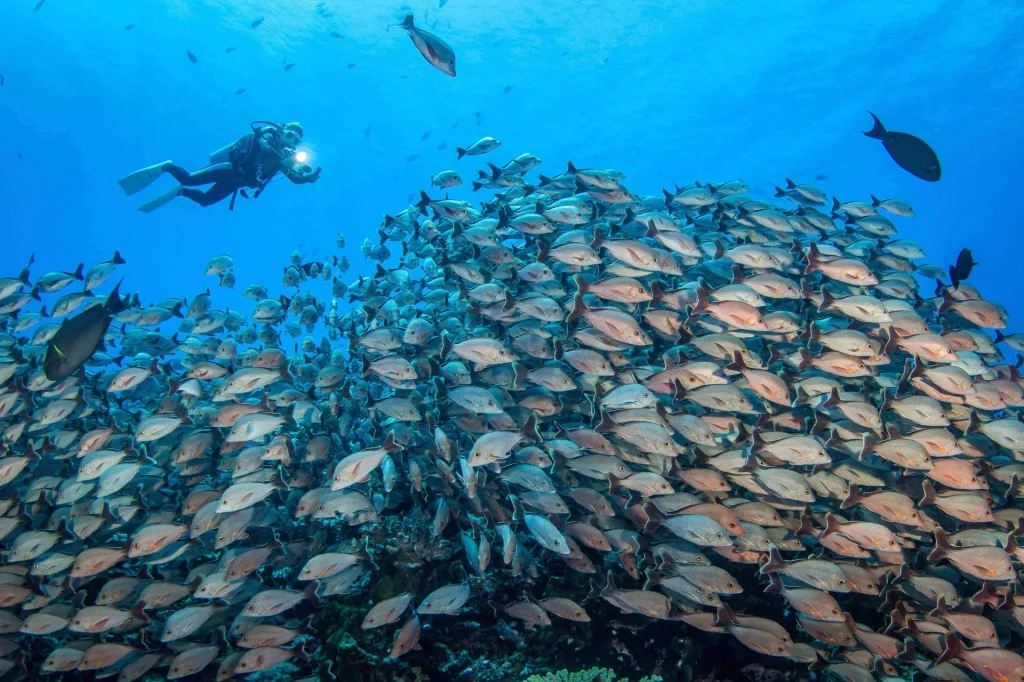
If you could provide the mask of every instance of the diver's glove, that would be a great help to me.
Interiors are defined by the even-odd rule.
[[[320,175],[322,169],[319,166],[316,170],[306,176],[308,182],[312,183],[317,181]]]

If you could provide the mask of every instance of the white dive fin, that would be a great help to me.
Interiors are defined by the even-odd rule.
[[[172,162],[166,161],[161,163],[138,170],[118,180],[118,183],[124,191],[126,195],[130,196],[144,189],[158,179],[163,172],[164,167]]]
[[[137,209],[140,211],[146,213],[150,213],[158,209],[168,203],[175,198],[181,195],[182,186],[177,186],[171,190],[144,204]]]

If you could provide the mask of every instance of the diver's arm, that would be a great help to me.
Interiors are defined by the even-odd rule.
[[[313,183],[318,180],[321,171],[320,167],[313,171],[306,164],[295,168],[286,167],[282,167],[281,171],[289,180],[295,184],[302,184]]]

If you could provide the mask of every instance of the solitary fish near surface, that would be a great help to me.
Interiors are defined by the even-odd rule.
[[[903,168],[917,177],[930,182],[938,181],[941,176],[941,168],[939,160],[933,149],[925,142],[916,136],[906,133],[888,131],[875,114],[869,112],[873,118],[874,124],[872,129],[864,133],[868,137],[882,141],[883,145],[892,158]]]
[[[408,32],[412,41],[424,59],[438,70],[452,77],[456,77],[456,59],[454,51],[447,43],[435,35],[415,26],[413,14],[409,13],[398,26]]]

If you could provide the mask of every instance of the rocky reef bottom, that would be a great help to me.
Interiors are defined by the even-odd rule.
[[[373,581],[357,586],[344,598],[332,597],[318,606],[311,622],[323,664],[321,678],[349,682],[497,682],[501,681],[558,682],[759,682],[801,682],[812,679],[806,667],[787,660],[760,656],[743,647],[735,638],[706,634],[680,622],[658,621],[635,615],[624,615],[598,597],[585,602],[592,622],[578,623],[560,620],[551,627],[525,629],[522,624],[489,608],[471,608],[486,600],[473,600],[460,615],[424,617],[421,647],[396,660],[389,657],[395,628],[360,629],[370,604],[409,591],[419,596],[420,580],[428,583],[470,581],[474,594],[485,594],[491,604],[507,604],[534,593],[585,600],[593,580],[601,581],[602,566],[597,575],[584,575],[551,561],[535,576],[508,577],[508,572],[489,572],[487,579],[466,575],[459,559],[461,548],[456,542],[432,536],[428,525],[414,514],[364,526],[361,544],[371,549],[376,567]],[[777,604],[762,597],[762,588],[751,573],[743,576],[742,608],[745,613],[778,620],[790,628],[796,628],[791,616],[780,612]]]

